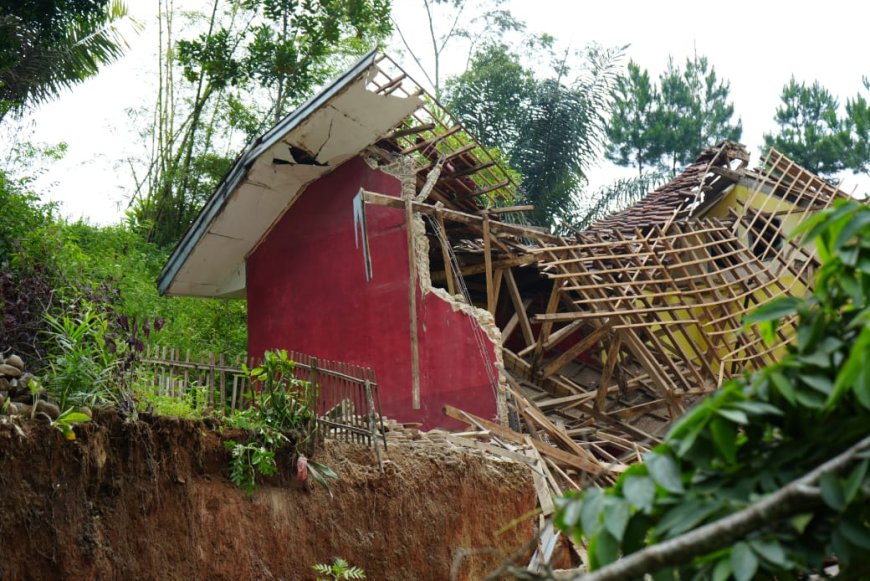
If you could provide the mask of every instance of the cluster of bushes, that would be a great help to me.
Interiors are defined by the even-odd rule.
[[[246,352],[245,305],[242,301],[160,297],[155,282],[169,250],[147,242],[136,232],[124,225],[99,227],[82,222],[68,222],[58,217],[54,207],[44,203],[21,182],[10,179],[0,170],[0,326],[0,349],[11,349],[33,361],[36,367],[47,365],[47,360],[57,343],[50,320],[72,319],[81,322],[90,315],[104,318],[110,333],[126,337],[132,333],[137,344],[165,345],[194,352],[217,351],[238,354]],[[148,327],[137,327],[129,321],[165,321],[160,333],[150,333]]]

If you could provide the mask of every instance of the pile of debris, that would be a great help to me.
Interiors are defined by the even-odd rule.
[[[32,374],[26,371],[23,359],[14,353],[5,358],[0,357],[0,415],[17,416],[55,420],[60,414],[59,406],[50,401],[44,388],[40,386],[38,379]]]

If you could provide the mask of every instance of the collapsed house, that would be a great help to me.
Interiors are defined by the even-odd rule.
[[[845,194],[772,150],[755,170],[744,147],[728,141],[705,151],[682,173],[629,208],[565,237],[522,223],[523,207],[515,178],[388,57],[372,52],[245,150],[173,252],[159,280],[160,292],[175,295],[248,298],[249,355],[273,348],[301,351],[374,368],[385,416],[430,427],[469,424],[507,446],[531,444],[562,481],[577,486],[579,476],[607,477],[661,439],[670,421],[727,379],[774,361],[794,328],[789,320],[779,327],[774,345],[741,324],[744,315],[758,305],[786,293],[800,295],[809,288],[818,262],[812,249],[787,236],[794,227]]]

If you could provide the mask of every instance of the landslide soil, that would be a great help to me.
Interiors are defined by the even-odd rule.
[[[332,467],[341,478],[332,485],[332,499],[325,489],[294,480],[289,461],[249,499],[229,481],[223,439],[237,434],[219,434],[214,423],[145,416],[136,422],[124,422],[113,414],[101,413],[89,424],[77,427],[78,439],[70,443],[46,423],[24,422],[21,433],[8,423],[0,426],[0,579],[314,579],[311,564],[329,562],[336,555],[364,568],[370,579],[480,579],[534,535],[532,519],[497,537],[495,530],[536,508],[535,491],[527,468],[518,464],[496,461],[443,444],[391,444],[383,476],[369,447],[328,441],[317,450],[314,459]]]

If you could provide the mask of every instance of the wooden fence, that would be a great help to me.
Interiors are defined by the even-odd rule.
[[[295,376],[316,386],[314,406],[320,434],[345,441],[373,444],[379,453],[376,441],[380,435],[386,448],[386,443],[378,387],[374,370],[341,362],[320,359],[291,351],[288,355],[295,363]],[[150,380],[159,395],[174,397],[200,397],[219,414],[235,411],[247,405],[256,386],[252,385],[242,373],[242,357],[230,359],[224,354],[210,353],[197,357],[187,351],[182,355],[180,350],[163,347],[147,348],[137,367],[141,379]],[[258,365],[259,361],[251,359],[243,362],[250,368]]]

